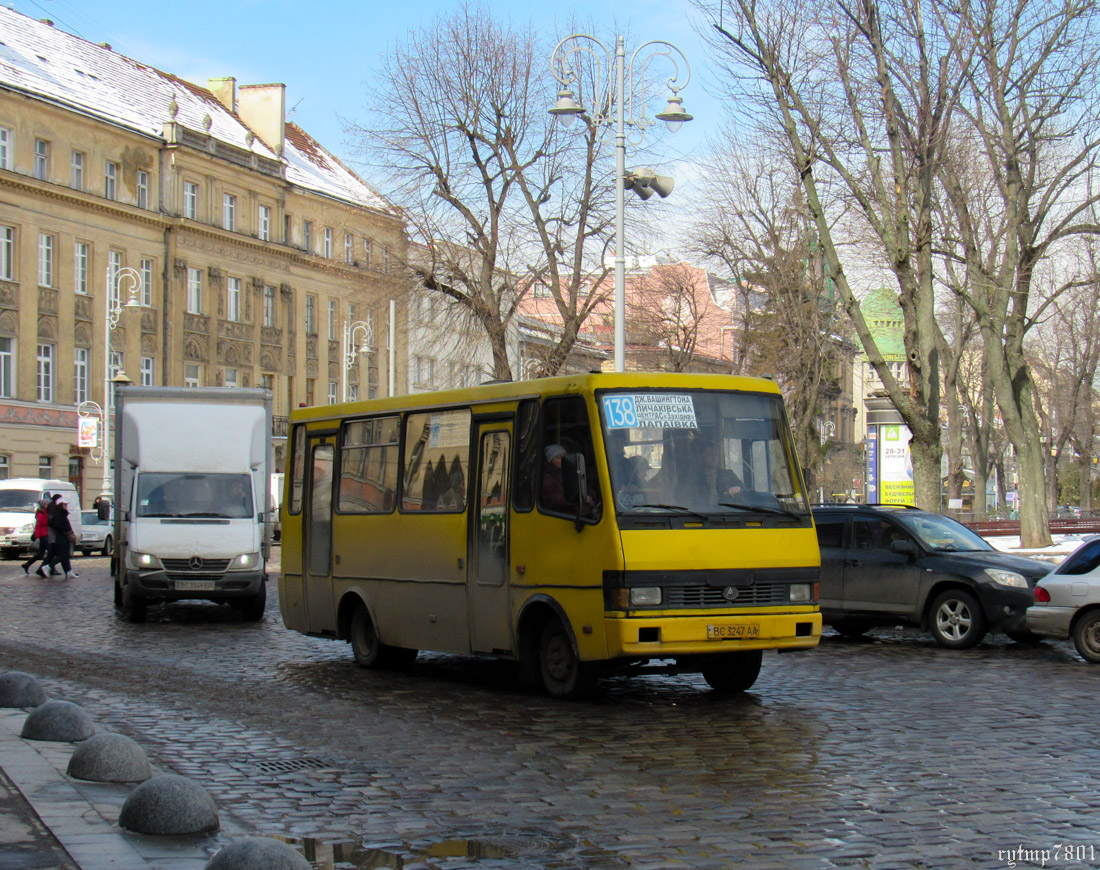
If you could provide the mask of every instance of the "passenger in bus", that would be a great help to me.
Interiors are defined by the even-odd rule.
[[[544,507],[554,510],[560,510],[565,509],[569,506],[566,499],[562,471],[562,461],[567,451],[559,444],[551,444],[544,449],[545,460],[540,499],[540,504]]]
[[[624,458],[623,471],[625,482],[618,490],[618,497],[620,504],[624,507],[631,507],[646,503],[652,500],[650,490],[650,478],[652,474],[652,469],[644,456],[637,455]]]
[[[687,479],[687,496],[693,502],[719,503],[725,501],[742,491],[742,483],[734,472],[721,466],[719,447],[714,441],[704,440],[698,444],[697,461],[693,463]]]

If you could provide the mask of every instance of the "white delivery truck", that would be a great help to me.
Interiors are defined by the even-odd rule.
[[[205,599],[239,606],[247,619],[260,620],[264,612],[271,523],[270,500],[272,393],[263,389],[144,387],[119,387],[115,415],[115,603],[125,620],[143,621],[149,603],[194,599]]]

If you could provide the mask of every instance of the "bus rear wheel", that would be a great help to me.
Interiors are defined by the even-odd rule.
[[[365,606],[358,606],[353,615],[350,630],[350,639],[356,663],[361,667],[374,669],[387,668],[402,668],[410,666],[416,658],[418,650],[388,646],[380,643],[375,626]]]
[[[539,673],[544,690],[552,697],[566,699],[582,697],[590,692],[596,683],[591,667],[581,662],[565,629],[557,619],[552,619],[543,626],[540,638],[538,659]]]
[[[746,691],[755,683],[761,669],[762,653],[759,649],[746,651],[707,655],[701,666],[701,673],[707,683],[717,692],[730,694]]]

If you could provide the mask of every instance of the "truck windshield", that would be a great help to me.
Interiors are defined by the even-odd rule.
[[[24,511],[34,513],[37,501],[44,497],[41,490],[22,490],[10,489],[8,490],[0,490],[0,510],[20,512]]]
[[[211,518],[249,518],[254,514],[250,474],[139,472],[137,476],[135,513],[137,517],[186,518],[206,517]]]
[[[752,512],[806,515],[809,507],[796,470],[795,456],[780,396],[716,391],[635,391],[600,393],[599,405],[617,509],[620,513],[691,513],[713,515]]]

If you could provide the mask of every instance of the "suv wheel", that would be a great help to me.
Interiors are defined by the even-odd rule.
[[[987,632],[986,619],[979,603],[971,593],[960,589],[950,589],[939,594],[932,603],[929,613],[929,622],[932,636],[939,645],[953,649],[967,649],[976,646],[984,637]]]

